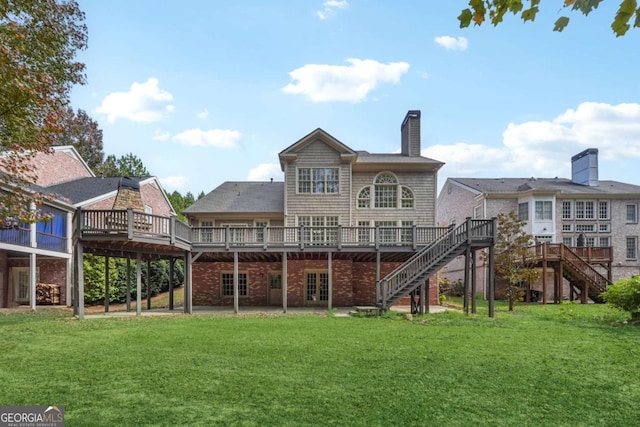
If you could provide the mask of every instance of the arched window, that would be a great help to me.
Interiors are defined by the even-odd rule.
[[[365,187],[359,192],[358,197],[358,208],[370,208],[371,206],[371,194],[370,187],[366,186],[368,187]]]
[[[375,202],[374,206],[377,208],[396,208],[398,205],[398,182],[396,176],[388,172],[384,172],[377,176],[374,183]]]
[[[401,207],[404,208],[414,208],[414,196],[413,192],[409,187],[403,186],[402,185],[401,196]]]

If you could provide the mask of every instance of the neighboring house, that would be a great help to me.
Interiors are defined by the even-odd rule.
[[[420,111],[408,111],[401,127],[401,151],[397,154],[374,154],[364,151],[356,151],[321,129],[315,130],[278,154],[285,182],[225,182],[184,211],[192,227],[193,249],[193,305],[276,305],[328,307],[334,306],[373,305],[378,301],[376,282],[412,256],[419,247],[431,242],[423,230],[436,225],[436,204],[437,172],[444,163],[421,156]],[[437,282],[431,279],[429,296],[432,304],[437,302]]]
[[[571,249],[581,245],[598,248],[612,247],[611,274],[612,281],[640,273],[638,242],[640,227],[638,220],[638,208],[640,204],[640,186],[614,181],[600,180],[598,176],[598,150],[591,148],[572,157],[572,178],[448,178],[439,194],[437,207],[439,225],[460,224],[466,217],[481,218],[492,218],[499,214],[514,211],[526,222],[525,231],[533,236],[537,242],[562,243]],[[463,259],[456,259],[440,275],[454,281],[462,278]],[[477,272],[480,283],[487,279],[487,267],[480,261]],[[605,275],[609,273],[599,269]]]
[[[33,190],[44,194],[52,193],[56,196],[39,208],[51,214],[53,220],[34,224],[18,224],[16,229],[0,230],[0,308],[28,304],[35,309],[36,303],[50,303],[71,305],[71,280],[73,244],[71,238],[74,232],[72,219],[76,209],[98,209],[107,210],[132,208],[143,213],[161,217],[174,217],[175,213],[157,178],[153,177],[133,178],[110,178],[96,177],[72,146],[53,147],[51,153],[38,153],[32,161],[38,176],[37,185],[32,186]],[[35,294],[46,294],[50,289],[55,293],[55,298],[31,298]],[[123,184],[136,188],[133,192],[121,191]],[[128,196],[134,194],[134,199]]]
[[[37,301],[32,295],[40,295],[39,302],[44,303],[70,304],[69,291],[71,285],[72,235],[72,216],[75,208],[63,199],[55,198],[47,201],[38,208],[50,215],[50,221],[31,224],[16,223],[14,228],[0,230],[0,308],[28,304],[34,309]],[[33,186],[33,192],[47,192],[44,188]],[[10,187],[3,191],[12,191]],[[37,283],[43,284],[37,289]]]

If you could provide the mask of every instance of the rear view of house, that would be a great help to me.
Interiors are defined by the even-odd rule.
[[[444,163],[421,156],[420,111],[408,111],[401,125],[401,152],[397,154],[378,154],[355,150],[322,129],[316,129],[279,153],[279,161],[284,174],[284,182],[225,182],[183,212],[192,225],[193,279],[193,305],[260,305],[328,307],[375,304],[379,299],[376,283],[434,238],[427,233],[435,227],[437,171]],[[431,303],[437,302],[434,279]]]

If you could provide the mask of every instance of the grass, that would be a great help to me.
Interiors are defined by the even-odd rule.
[[[170,292],[163,292],[151,298],[151,309],[168,308],[169,306]],[[174,307],[182,307],[184,302],[184,287],[181,287],[174,289]],[[120,311],[126,311],[126,303],[110,303],[109,308],[109,312]],[[88,312],[104,312],[104,304],[94,304],[96,305],[86,306],[85,309]],[[136,311],[137,302],[134,297],[131,302],[131,310]],[[147,310],[147,302],[146,298],[142,298],[142,309]]]
[[[486,317],[486,304],[481,303],[478,316],[452,312],[414,317],[411,322],[391,313],[378,318],[349,318],[313,316],[247,316],[185,315],[77,321],[66,312],[51,309],[0,316],[0,403],[14,405],[64,405],[66,426],[114,425],[365,426],[479,425],[514,426],[635,426],[640,418],[640,327],[623,323],[628,316],[601,305],[521,305],[511,314],[498,302],[494,320]]]

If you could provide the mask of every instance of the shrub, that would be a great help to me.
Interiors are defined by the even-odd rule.
[[[640,321],[640,276],[632,276],[634,277],[621,279],[614,284],[609,286],[608,290],[602,293],[601,296],[606,302],[613,306],[631,313],[633,321]]]

